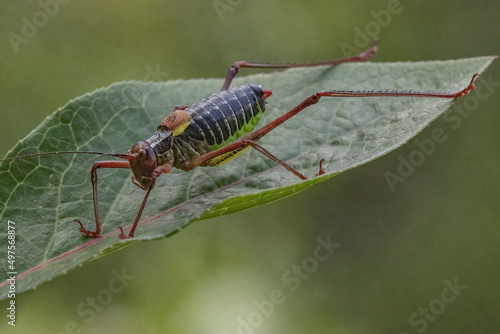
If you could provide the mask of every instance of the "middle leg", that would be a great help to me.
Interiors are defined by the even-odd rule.
[[[235,63],[230,67],[223,85],[221,91],[227,90],[229,87],[232,81],[242,67],[249,68],[274,69],[279,68],[309,67],[324,65],[337,65],[349,62],[363,62],[368,60],[375,55],[378,49],[376,45],[379,39],[375,38],[372,43],[371,47],[357,55],[350,57],[322,62],[304,63],[269,63],[261,62],[239,61]]]

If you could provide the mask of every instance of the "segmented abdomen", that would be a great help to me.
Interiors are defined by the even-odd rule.
[[[194,104],[185,111],[190,114],[192,120],[190,124],[183,133],[189,137],[206,143],[210,151],[217,149],[253,130],[257,124],[265,109],[265,100],[263,91],[259,86],[251,84],[247,84],[214,94]]]

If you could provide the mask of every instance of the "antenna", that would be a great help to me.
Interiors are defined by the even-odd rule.
[[[118,157],[123,159],[127,159],[127,155],[125,154],[120,154],[104,153],[100,152],[84,151],[60,151],[58,152],[47,152],[30,154],[11,157],[3,159],[0,159],[0,162],[16,160],[18,159],[31,157],[40,156],[50,155],[67,154],[87,154],[96,155],[111,156]]]

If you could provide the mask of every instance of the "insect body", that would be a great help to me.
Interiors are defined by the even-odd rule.
[[[212,95],[188,107],[182,106],[175,107],[174,112],[161,122],[156,131],[150,138],[138,142],[125,154],[106,154],[124,159],[120,161],[113,160],[96,162],[91,169],[91,178],[93,190],[93,199],[96,227],[95,231],[87,230],[80,221],[76,220],[80,226],[80,230],[85,236],[96,237],[100,235],[101,229],[98,206],[97,177],[97,170],[101,168],[124,168],[132,170],[132,182],[147,192],[127,237],[121,228],[120,238],[133,237],[144,208],[157,179],[161,174],[168,173],[173,167],[187,171],[199,166],[217,166],[233,158],[250,146],[304,180],[305,176],[269,152],[256,142],[275,128],[301,111],[316,103],[323,97],[362,97],[405,96],[439,98],[458,98],[474,89],[475,74],[469,85],[462,90],[454,93],[398,91],[353,91],[333,90],[321,91],[311,95],[285,114],[257,130],[253,131],[265,111],[266,99],[273,93],[253,84],[249,84],[229,89],[232,80],[241,67],[260,68],[283,68],[325,65],[336,65],[341,63],[368,60],[378,50],[373,46],[357,56],[328,62],[306,64],[290,63],[268,64],[270,63],[237,62],[230,68],[220,92]],[[49,152],[29,155],[28,156],[71,153],[100,154],[96,152]],[[320,161],[318,175],[324,174]],[[22,158],[27,156],[18,156],[0,161]]]
[[[257,85],[247,84],[227,90],[222,91],[196,103],[190,107],[178,109],[162,122],[154,135],[145,141],[153,150],[156,156],[160,159],[159,164],[167,163],[179,169],[189,170],[191,161],[206,153],[210,152],[222,147],[246,134],[251,132],[256,126],[265,110],[265,99],[271,94],[263,90]],[[231,156],[225,155],[205,161],[201,166],[216,166],[228,160]]]

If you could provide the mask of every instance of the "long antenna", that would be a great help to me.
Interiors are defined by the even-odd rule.
[[[113,156],[118,157],[123,159],[127,159],[127,155],[125,154],[120,154],[104,153],[100,152],[82,151],[59,151],[57,152],[48,152],[38,153],[23,155],[1,159],[0,158],[0,162],[8,161],[37,156],[53,155],[64,154],[90,154],[94,155]]]

